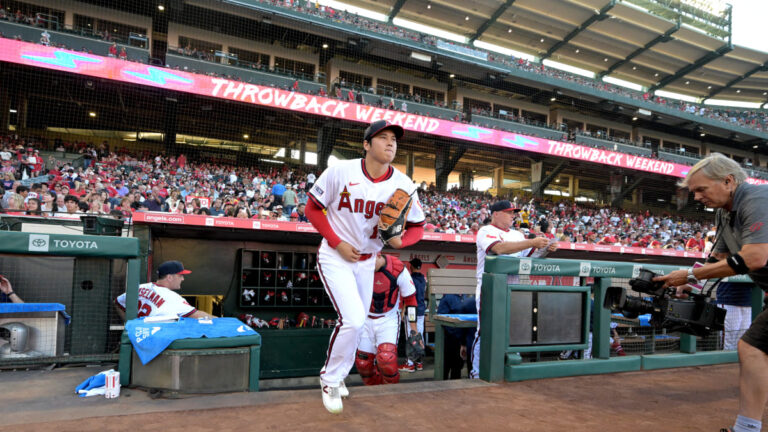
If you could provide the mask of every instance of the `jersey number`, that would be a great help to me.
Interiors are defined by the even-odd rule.
[[[149,303],[145,303],[139,300],[138,305],[138,317],[144,317],[149,316],[152,312],[152,307]]]
[[[378,237],[378,227],[376,224],[373,228],[371,236],[368,238],[373,239],[377,239]]]

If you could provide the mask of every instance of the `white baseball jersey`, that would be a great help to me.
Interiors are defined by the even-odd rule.
[[[503,230],[491,224],[482,227],[478,232],[476,236],[477,254],[477,265],[476,276],[477,282],[476,295],[476,299],[479,309],[480,293],[485,262],[487,255],[495,255],[490,249],[498,243],[505,242],[518,242],[526,239],[523,233],[513,229]],[[524,257],[529,255],[531,248],[516,253],[504,255],[514,257]]]
[[[330,226],[341,239],[355,247],[361,254],[376,253],[382,249],[383,243],[378,237],[377,226],[380,212],[387,201],[398,187],[413,194],[413,202],[407,218],[407,225],[419,225],[424,223],[425,218],[416,189],[409,177],[392,167],[380,179],[373,179],[368,173],[363,159],[355,159],[341,162],[323,172],[309,192],[310,199],[322,208],[328,209],[327,216]]]
[[[153,283],[139,284],[138,297],[138,318],[150,316],[163,315],[174,315],[180,317],[185,317],[193,314],[197,309],[190,305],[179,294],[170,289],[159,286]],[[125,302],[126,294],[124,293],[119,296],[115,300],[119,307],[125,310]]]

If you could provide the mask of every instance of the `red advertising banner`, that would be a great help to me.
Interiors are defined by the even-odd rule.
[[[539,138],[396,111],[387,110],[334,99],[250,84],[143,64],[125,61],[7,39],[0,39],[0,61],[9,62],[178,91],[280,109],[364,123],[384,119],[400,125],[408,131],[423,133],[578,160],[676,177],[685,177],[689,170],[688,166],[563,142]],[[768,180],[749,178],[750,183],[768,183]]]
[[[133,223],[167,224],[229,228],[288,232],[311,233],[317,233],[313,226],[308,223],[223,217],[215,217],[203,215],[174,214],[153,212],[135,212],[133,216]],[[559,248],[573,250],[659,256],[666,256],[696,258],[706,258],[706,254],[668,249],[657,249],[633,247],[626,247],[563,242],[559,242]],[[475,244],[475,236],[470,234],[453,234],[425,232],[422,241],[470,243]]]

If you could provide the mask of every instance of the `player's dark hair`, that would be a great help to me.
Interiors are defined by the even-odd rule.
[[[412,268],[416,269],[420,269],[422,265],[422,261],[418,258],[413,258],[410,262]]]

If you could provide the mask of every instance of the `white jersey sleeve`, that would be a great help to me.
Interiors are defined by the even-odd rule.
[[[400,274],[397,279],[397,284],[399,288],[400,292],[400,296],[404,298],[412,295],[416,293],[415,285],[414,284],[411,275],[407,269],[403,268],[402,272]]]
[[[124,294],[119,295],[115,300],[116,305],[122,309],[124,312],[126,308],[125,305],[126,305],[125,301],[126,297],[126,293],[122,293]]]
[[[328,167],[320,176],[309,191],[309,195],[324,209],[328,207],[332,202],[334,197],[339,194],[338,186],[339,174],[338,176],[339,166],[337,165],[332,167]]]
[[[414,185],[412,185],[412,189],[407,191],[412,192],[413,200],[410,210],[406,219],[406,226],[414,226],[423,225],[425,222],[425,214],[422,207],[418,194],[418,188]]]
[[[479,230],[476,236],[476,242],[478,249],[484,251],[484,255],[493,254],[491,250],[493,246],[504,241],[501,237],[501,234],[498,229],[493,229],[492,225],[486,225]]]

